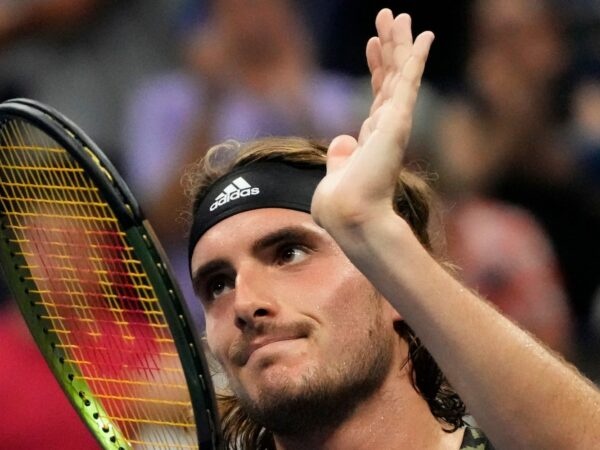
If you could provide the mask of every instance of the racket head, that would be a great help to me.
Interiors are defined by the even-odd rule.
[[[86,424],[104,448],[219,448],[221,444],[216,405],[208,366],[200,347],[198,336],[164,253],[132,194],[106,156],[78,127],[52,108],[31,100],[17,99],[0,104],[0,261],[9,286],[33,336],[59,383]]]

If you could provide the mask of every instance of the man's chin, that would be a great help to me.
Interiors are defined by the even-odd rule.
[[[299,394],[310,384],[311,380],[315,375],[315,368],[299,361],[283,363],[282,361],[277,362],[261,361],[260,366],[248,371],[248,376],[246,382],[242,382],[243,385],[251,387],[252,394],[247,388],[241,388],[249,394],[246,395],[254,400],[256,400],[267,395],[281,395],[285,394],[294,396]]]
[[[288,367],[281,367],[273,366],[262,372],[259,379],[248,385],[253,387],[252,393],[242,389],[236,392],[243,409],[253,421],[266,427],[271,431],[282,436],[301,435],[316,427],[328,426],[338,423],[346,417],[353,408],[352,401],[348,402],[352,395],[352,390],[344,390],[343,386],[339,386],[325,375],[304,367],[304,371],[292,370]]]

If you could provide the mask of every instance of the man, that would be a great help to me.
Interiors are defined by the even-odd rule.
[[[464,404],[497,448],[594,448],[600,441],[600,396],[596,388],[466,288],[462,287],[433,256],[428,234],[428,201],[426,188],[418,180],[402,171],[402,154],[408,140],[417,91],[433,35],[426,31],[413,42],[408,15],[393,16],[386,8],[376,18],[378,35],[367,44],[367,58],[372,75],[374,103],[357,141],[346,135],[332,140],[325,157],[320,147],[298,139],[267,140],[243,146],[232,143],[211,150],[193,177],[195,196],[190,243],[190,263],[195,288],[205,308],[207,344],[225,371],[234,395],[227,399],[223,423],[232,448],[447,449],[492,447],[476,430],[463,427]],[[428,353],[442,369],[442,375]]]

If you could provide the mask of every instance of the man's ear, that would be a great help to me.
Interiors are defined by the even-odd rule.
[[[384,311],[384,316],[388,319],[388,323],[395,325],[395,324],[403,321],[404,320],[402,316],[389,302],[385,301],[383,305]]]

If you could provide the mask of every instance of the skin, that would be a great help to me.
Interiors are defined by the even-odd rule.
[[[271,208],[244,212],[230,217],[211,228],[199,241],[192,256],[193,282],[205,308],[207,342],[212,352],[220,362],[237,394],[260,406],[272,397],[286,397],[304,393],[308,387],[322,384],[333,385],[361,377],[365,360],[387,361],[375,386],[348,415],[335,420],[327,426],[328,417],[320,416],[322,407],[313,412],[317,426],[276,435],[278,448],[459,448],[463,432],[446,433],[430,413],[427,405],[410,384],[406,365],[407,347],[394,331],[394,324],[402,318],[347,258],[329,234],[315,223],[309,214],[291,210]]]
[[[328,150],[327,173],[314,195],[311,212],[315,221],[326,229],[353,263],[405,318],[436,360],[496,448],[584,449],[597,447],[600,437],[600,394],[592,383],[481,299],[453,279],[421,246],[408,226],[393,210],[392,202],[395,180],[402,167],[402,160],[409,137],[413,110],[421,76],[433,36],[429,33],[422,34],[412,41],[409,16],[403,15],[394,18],[389,10],[382,10],[376,18],[378,37],[372,38],[367,46],[367,57],[372,75],[374,101],[370,116],[366,119],[357,140],[345,135],[333,140]]]
[[[600,395],[596,387],[493,308],[454,280],[422,247],[404,220],[396,215],[392,207],[394,188],[410,133],[413,108],[433,35],[426,31],[413,41],[408,15],[393,16],[390,10],[382,10],[376,18],[377,35],[367,44],[367,59],[371,70],[374,100],[370,115],[365,121],[357,140],[345,135],[333,140],[328,150],[327,173],[314,194],[311,213],[315,223],[323,227],[355,268],[359,270],[394,309],[382,305],[384,324],[403,317],[425,344],[496,448],[582,449],[595,448],[600,440]],[[347,315],[367,313],[364,289],[344,302],[328,289],[319,300],[306,294],[318,283],[322,289],[327,272],[344,273],[341,257],[330,261],[336,265],[324,267],[297,290],[288,289],[279,274],[269,281],[266,267],[251,263],[251,224],[243,222],[250,212],[231,217],[213,227],[222,229],[221,242],[205,247],[207,232],[195,249],[192,264],[193,271],[214,259],[227,258],[233,282],[221,299],[226,307],[207,307],[208,341],[234,381],[238,380],[255,399],[260,386],[276,387],[293,376],[321,366],[330,357],[342,356],[355,331],[339,334],[334,331],[337,320],[353,320]],[[431,415],[426,413],[403,383],[390,374],[377,392],[360,404],[346,421],[327,433],[318,429],[303,440],[275,436],[279,448],[459,448],[459,433],[444,434]],[[278,344],[254,356],[247,367],[235,367],[227,351],[243,323],[247,326],[253,308],[236,310],[236,304],[253,292],[259,300],[277,288],[282,300],[292,293],[303,296],[286,310],[287,317],[323,317],[322,325],[305,341]],[[259,210],[258,232],[269,232],[268,227],[284,226]],[[259,306],[253,313],[267,318],[270,310]],[[301,310],[304,301],[312,305],[311,310]],[[340,319],[331,314],[335,303]]]
[[[363,275],[352,265],[330,237],[314,223],[308,214],[284,209],[253,210],[232,216],[209,230],[198,243],[192,259],[192,266],[197,273],[193,282],[205,306],[208,344],[230,376],[246,388],[251,398],[258,398],[262,390],[279,389],[291,382],[296,384],[291,389],[300,389],[302,377],[326,365],[336,353],[343,353],[340,359],[347,362],[353,356],[339,344],[356,345],[368,338],[369,327],[360,327],[361,323],[386,322],[390,331],[399,316],[388,304],[384,314],[381,299],[373,297],[371,286]],[[215,270],[209,267],[221,260],[221,266]],[[346,329],[353,329],[361,331],[349,336]],[[288,235],[276,236],[283,230],[289,230]],[[358,298],[356,302],[348,304],[348,298]],[[272,236],[274,242],[260,243]],[[265,332],[261,327],[269,327]]]

